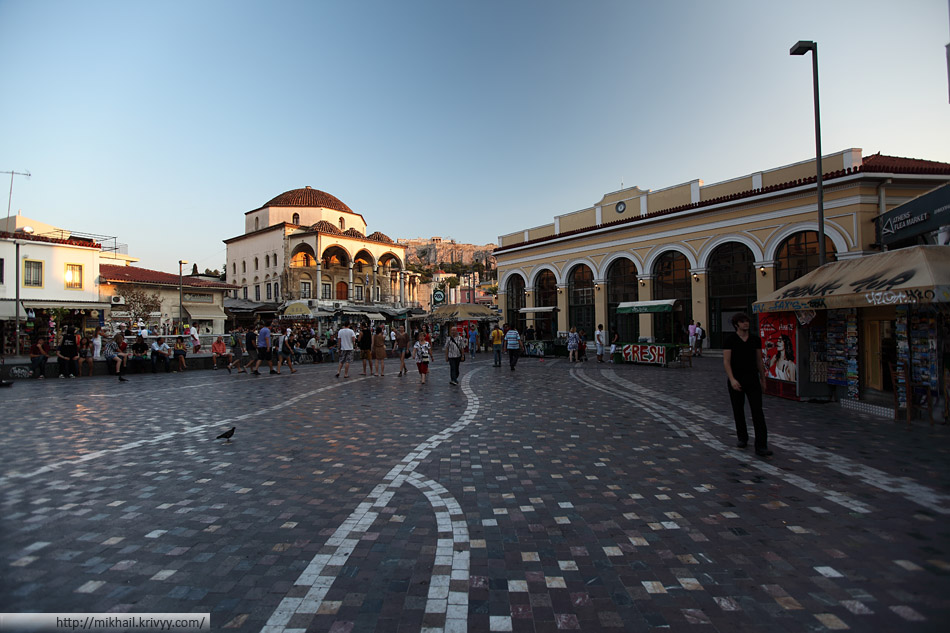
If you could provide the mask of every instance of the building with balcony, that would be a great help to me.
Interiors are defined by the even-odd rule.
[[[258,208],[245,213],[245,234],[224,240],[227,247],[227,282],[238,287],[235,298],[258,302],[307,302],[313,313],[372,307],[399,311],[415,304],[417,289],[416,276],[406,270],[406,248],[380,232],[367,233],[367,224],[363,217],[333,195],[308,187],[282,193]]]

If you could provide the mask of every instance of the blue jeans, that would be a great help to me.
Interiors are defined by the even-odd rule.
[[[493,344],[493,366],[501,366],[502,350],[502,344]]]

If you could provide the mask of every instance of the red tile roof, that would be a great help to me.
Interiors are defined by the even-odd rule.
[[[23,240],[78,246],[101,249],[101,244],[90,239],[80,238],[74,238],[64,239],[26,233],[19,231],[15,233],[0,231],[0,238]]]
[[[155,285],[179,286],[179,275],[130,266],[100,264],[100,275],[105,282],[128,283],[137,283]],[[182,280],[182,286],[190,288],[204,288],[233,289],[239,287],[234,285],[221,282],[215,282],[184,276]]]
[[[634,223],[661,216],[715,205],[810,184],[817,182],[817,176],[799,179],[702,201],[661,210],[646,214],[585,227],[496,248],[493,252],[497,253],[511,249],[553,240],[567,236],[576,235],[598,229]],[[839,170],[823,174],[823,182],[860,173],[874,174],[889,173],[916,175],[950,175],[950,163],[882,155],[878,153],[863,158],[862,165],[852,168]]]

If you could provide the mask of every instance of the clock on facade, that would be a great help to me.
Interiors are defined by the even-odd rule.
[[[625,202],[621,201],[616,204],[615,208],[617,213],[621,214],[625,211],[626,207],[626,206]]]

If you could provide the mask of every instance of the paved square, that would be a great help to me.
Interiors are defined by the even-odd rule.
[[[9,612],[211,612],[213,630],[258,631],[763,631],[936,631],[950,622],[950,429],[910,426],[846,411],[837,406],[765,399],[773,457],[764,460],[736,447],[720,359],[698,358],[691,370],[523,359],[514,373],[481,355],[465,363],[460,387],[449,386],[447,365],[434,362],[428,386],[415,375],[376,377],[334,378],[335,366],[307,364],[295,375],[257,377],[212,371],[134,376],[125,385],[108,378],[59,381],[20,381],[2,394],[2,610]],[[238,427],[231,444],[213,438],[232,426]]]

